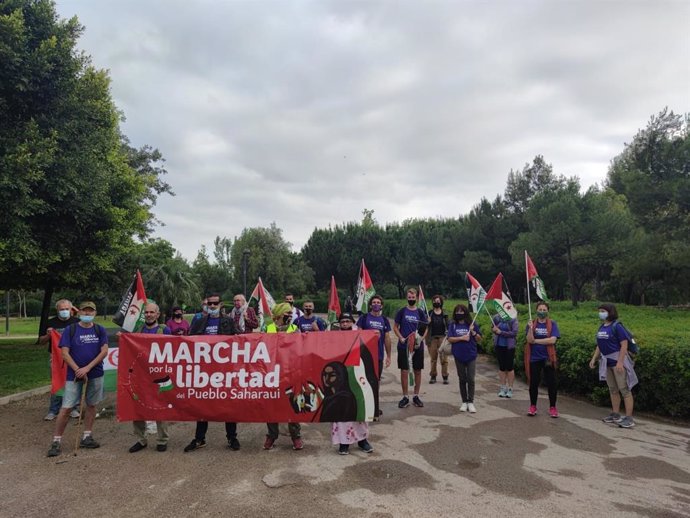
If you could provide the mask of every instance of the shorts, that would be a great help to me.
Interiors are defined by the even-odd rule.
[[[412,357],[412,366],[414,371],[423,370],[424,368],[424,347],[420,346],[418,349],[414,350]],[[407,348],[397,348],[397,364],[399,369],[404,370],[409,370]]]
[[[616,371],[614,367],[607,367],[606,374],[606,381],[611,394],[615,394],[620,393],[623,398],[627,397],[631,392],[627,384],[627,375],[626,371],[620,372]]]
[[[68,380],[65,384],[62,404],[62,408],[67,408],[71,409],[80,404],[80,401],[83,382],[70,381]],[[86,404],[93,407],[104,399],[103,392],[104,394],[103,376],[88,380],[86,395]]]
[[[499,370],[503,372],[509,372],[514,370],[515,348],[511,349],[507,347],[495,347],[496,356],[498,361],[499,366]]]

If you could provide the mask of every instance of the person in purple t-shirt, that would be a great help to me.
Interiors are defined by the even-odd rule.
[[[459,386],[462,402],[459,411],[473,413],[477,412],[474,402],[475,381],[477,350],[477,340],[481,340],[480,328],[477,322],[473,324],[468,308],[462,304],[457,304],[453,311],[453,321],[449,324],[447,332],[448,340],[451,344],[459,380]]]
[[[597,332],[597,346],[590,362],[590,368],[594,368],[596,360],[600,358],[600,372],[605,371],[605,378],[609,389],[612,408],[612,412],[602,420],[606,422],[616,424],[624,428],[633,428],[635,424],[632,416],[634,404],[631,389],[637,382],[633,363],[628,354],[631,335],[618,320],[618,313],[614,304],[606,303],[598,306],[599,318],[603,321]],[[621,398],[623,399],[626,415],[621,418],[620,411]]]
[[[190,325],[188,321],[184,318],[184,314],[182,309],[179,305],[172,308],[172,318],[167,321],[166,324],[170,331],[170,334],[179,336],[188,335],[190,330]]]
[[[382,296],[375,295],[370,299],[369,306],[369,312],[360,316],[356,324],[357,328],[362,329],[371,329],[379,331],[380,334],[378,344],[378,355],[379,379],[381,379],[382,373],[384,366],[384,351],[385,353],[385,367],[388,368],[391,362],[391,339],[389,334],[391,327],[387,317],[382,314],[383,302]]]
[[[409,390],[408,383],[408,374],[411,367],[414,371],[414,395],[412,400],[415,407],[424,407],[423,403],[419,397],[421,386],[421,373],[424,367],[424,343],[420,336],[425,333],[427,322],[427,314],[417,306],[417,290],[411,287],[407,292],[407,307],[402,308],[396,313],[393,329],[394,333],[399,340],[397,348],[397,358],[398,367],[401,371],[401,383],[403,396],[398,405],[399,409],[409,407],[410,403],[408,395]],[[416,343],[412,357],[412,366],[409,365],[408,356],[408,339],[414,338]]]
[[[549,415],[553,418],[558,418],[559,414],[556,407],[557,393],[557,385],[556,374],[557,360],[555,343],[561,337],[557,323],[549,318],[549,305],[541,300],[536,306],[537,319],[529,323],[526,329],[525,364],[525,369],[529,383],[530,404],[528,415],[534,417],[537,413],[537,402],[542,373],[548,390],[550,408]]]
[[[293,322],[298,328],[301,333],[324,331],[326,330],[326,323],[320,318],[314,314],[314,302],[310,300],[303,301],[303,314],[297,317]]]

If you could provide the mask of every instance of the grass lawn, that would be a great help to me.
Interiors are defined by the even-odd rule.
[[[34,345],[35,339],[31,338],[17,338],[13,339],[0,341],[0,397],[42,386],[50,383],[50,377],[47,346],[43,345]]]
[[[25,336],[30,335],[37,336],[40,322],[40,317],[29,317],[27,318],[10,318],[9,325],[10,336]],[[108,316],[104,317],[99,315],[95,318],[97,323],[107,328],[113,328],[118,327],[112,321],[112,317]],[[6,323],[5,319],[0,317],[0,337],[5,336],[5,329]]]

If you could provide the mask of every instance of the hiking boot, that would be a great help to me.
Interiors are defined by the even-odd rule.
[[[467,412],[468,408],[468,403],[464,402],[463,402],[460,407],[460,411],[463,412]]]
[[[56,419],[57,416],[58,415],[52,412],[50,412],[44,416],[43,420],[48,421],[52,421]]]
[[[549,410],[549,414],[551,418],[558,418],[559,416],[559,414],[557,409],[555,406],[551,406]]]
[[[275,439],[269,436],[267,436],[264,443],[263,448],[265,450],[270,450],[274,448]]]
[[[505,398],[512,398],[513,394],[513,392],[512,388],[508,388],[505,393]]]
[[[537,414],[537,409],[536,405],[531,405],[527,413],[528,416],[536,416]]]
[[[338,452],[339,455],[349,455],[349,445],[347,444],[340,444]]]
[[[156,447],[156,451],[159,452],[165,452],[167,449],[167,444],[158,444]]]
[[[605,423],[609,423],[609,424],[613,423],[617,424],[621,422],[622,418],[622,416],[618,413],[612,412],[601,420]]]
[[[202,448],[206,446],[206,444],[205,440],[201,440],[193,439],[192,440],[184,449],[184,453],[189,452]]]
[[[59,441],[53,441],[49,450],[47,454],[48,457],[55,457],[60,455],[61,453],[61,442]]]
[[[360,449],[366,453],[371,453],[374,451],[372,446],[370,444],[365,438],[357,443]]]
[[[80,411],[75,409],[73,409],[70,413],[69,417],[78,419],[80,416]]]
[[[619,427],[626,428],[632,428],[636,425],[632,417],[628,416],[624,416],[620,421],[618,424]]]
[[[469,402],[467,406],[468,406],[468,409],[469,413],[476,413],[477,411],[475,405],[474,406],[473,402]]]
[[[399,408],[405,408],[410,406],[410,404],[408,396],[404,396],[400,401],[398,405]]]
[[[148,446],[138,441],[136,443],[129,448],[129,453],[135,453],[140,451],[146,448]]]
[[[415,395],[413,398],[413,405],[417,407],[423,407],[424,405],[418,395]]]
[[[443,383],[444,385],[448,385],[449,383],[448,376],[443,376]]]
[[[303,449],[304,445],[302,439],[298,437],[296,437],[292,439],[293,445],[293,450],[294,450],[298,451]]]
[[[228,439],[228,446],[231,450],[236,451],[240,450],[240,444],[237,438],[233,437],[234,438]]]
[[[94,449],[100,447],[100,444],[96,441],[95,441],[91,435],[89,435],[81,439],[80,444],[80,448]]]
[[[436,376],[431,376],[430,379],[429,384],[435,384],[436,382]]]
[[[498,397],[502,398],[506,397],[506,391],[505,387],[501,386],[499,391],[497,395],[498,395]]]

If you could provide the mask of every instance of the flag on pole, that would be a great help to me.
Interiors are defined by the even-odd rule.
[[[467,289],[468,299],[474,313],[478,313],[482,309],[487,293],[478,281],[468,272],[466,272],[466,279],[470,285]]]
[[[532,282],[533,287],[534,287],[538,297],[542,300],[549,302],[548,299],[544,284],[539,276],[535,266],[525,249],[525,254],[526,268],[528,280]]]
[[[331,279],[330,298],[329,296],[328,313],[327,320],[330,330],[331,325],[336,321],[341,312],[341,308],[335,282],[334,276],[332,276]]]
[[[498,313],[502,320],[506,321],[517,318],[517,311],[514,307],[512,301],[502,289],[503,283],[503,278],[502,273],[499,273],[486,294],[485,300],[493,306],[494,310]]]
[[[423,310],[425,315],[428,315],[429,311],[427,305],[421,285],[418,286],[419,294],[418,299],[418,303],[417,305],[419,309]]]
[[[128,332],[139,332],[142,328],[144,324],[144,307],[147,300],[141,275],[138,269],[133,280],[123,297],[118,310],[113,317],[113,322]]]
[[[355,304],[357,311],[364,313],[368,312],[368,304],[370,299],[375,294],[375,290],[365,264],[364,259],[362,259],[359,274],[357,286],[357,294],[356,292],[357,299]]]
[[[263,331],[268,324],[272,321],[271,312],[275,305],[275,301],[269,292],[264,287],[261,277],[259,277],[258,282],[251,295],[248,304],[251,305],[253,300],[256,300],[256,312],[259,325],[259,329]]]
[[[347,370],[350,389],[354,395],[357,403],[357,416],[356,421],[371,421],[377,417],[377,402],[372,384],[377,382],[372,359],[363,343],[358,338],[356,342],[352,347],[347,356],[344,362]]]

